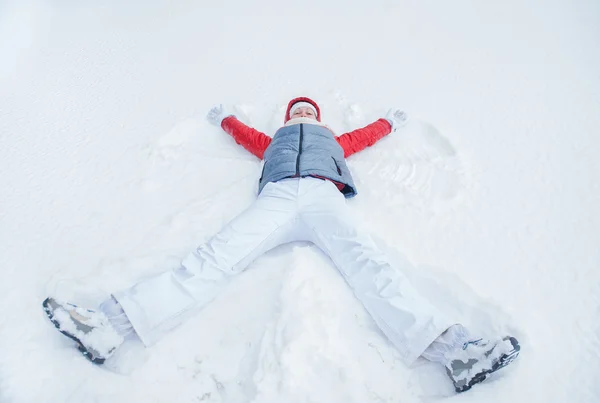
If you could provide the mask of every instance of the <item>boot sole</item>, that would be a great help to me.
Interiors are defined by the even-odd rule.
[[[93,363],[99,365],[105,363],[105,358],[101,357],[97,357],[93,352],[87,349],[79,339],[75,336],[67,332],[60,329],[60,323],[54,319],[53,310],[50,308],[49,303],[50,298],[46,298],[42,304],[44,311],[50,320],[58,330],[61,333],[67,337],[75,341],[77,344],[78,349],[82,354],[84,356]]]
[[[461,387],[456,387],[455,389],[457,393],[465,392],[470,389],[475,385],[482,382],[486,379],[488,375],[508,365],[518,357],[520,350],[520,346],[517,340],[513,337],[508,337],[508,340],[511,342],[513,349],[509,354],[505,354],[500,357],[497,362],[493,365],[491,369],[482,371],[474,376],[468,384]]]

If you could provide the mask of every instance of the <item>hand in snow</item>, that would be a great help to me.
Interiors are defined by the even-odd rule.
[[[385,117],[390,123],[392,126],[392,130],[393,132],[407,124],[406,123],[408,118],[405,112],[399,109],[390,109],[387,113]]]
[[[234,116],[234,114],[229,111],[222,103],[217,105],[213,106],[207,115],[207,120],[212,124],[220,127],[223,120],[224,119],[229,116]]]

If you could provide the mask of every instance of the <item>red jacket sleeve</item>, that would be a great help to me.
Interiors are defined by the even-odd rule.
[[[344,151],[344,157],[346,158],[351,155],[364,149],[368,146],[371,146],[379,140],[391,132],[391,125],[386,119],[382,118],[364,127],[344,134],[336,138],[336,139]]]
[[[230,116],[222,120],[221,125],[222,129],[233,137],[237,143],[243,146],[247,150],[262,160],[265,151],[269,145],[272,139],[267,135],[252,128],[239,121],[235,116]]]

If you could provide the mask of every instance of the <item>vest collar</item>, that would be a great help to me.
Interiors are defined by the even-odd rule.
[[[300,117],[298,118],[294,118],[287,121],[284,126],[289,126],[302,123],[306,124],[319,125],[317,126],[327,127],[325,124],[314,119],[304,117]]]

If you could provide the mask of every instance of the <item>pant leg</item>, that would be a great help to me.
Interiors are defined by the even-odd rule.
[[[141,340],[147,345],[153,344],[167,331],[183,322],[191,314],[209,303],[230,280],[234,275],[239,273],[261,254],[278,245],[293,240],[298,227],[296,198],[297,184],[286,182],[268,184],[250,207],[235,218],[207,242],[183,259],[181,267],[149,278],[124,291],[114,294],[115,299],[119,302]]]
[[[123,310],[121,306],[115,298],[112,296],[102,302],[98,309],[106,315],[110,323],[120,336],[121,335],[124,339],[135,334],[132,324]]]
[[[458,349],[463,348],[464,344],[469,341],[470,335],[468,331],[464,326],[458,324],[452,326],[432,342],[423,353],[422,357],[430,361],[439,363],[445,366],[448,362],[447,355]]]
[[[343,196],[332,183],[323,181],[308,192],[302,195],[301,219],[312,232],[312,241],[327,254],[328,254],[358,298],[383,332],[392,342],[409,365],[420,356],[434,340],[454,323],[448,319],[414,289],[407,279],[399,269],[391,266],[387,258],[370,237],[360,229]]]

